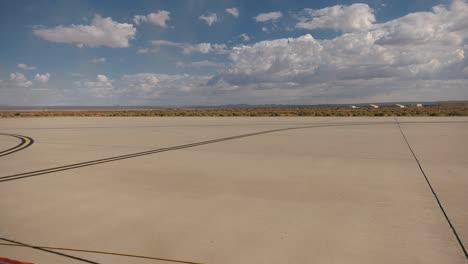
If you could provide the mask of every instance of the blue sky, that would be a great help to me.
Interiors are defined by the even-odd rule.
[[[3,35],[0,48],[0,104],[24,105],[195,105],[284,103],[285,104],[313,104],[326,102],[347,103],[390,101],[468,99],[467,85],[468,71],[466,55],[468,31],[468,4],[465,0],[443,1],[261,1],[15,1],[0,1],[0,31]]]

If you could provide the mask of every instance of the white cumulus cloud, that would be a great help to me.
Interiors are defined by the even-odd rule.
[[[216,13],[212,13],[205,15],[201,15],[199,18],[199,19],[204,21],[210,26],[214,23],[218,21],[218,18]]]
[[[76,80],[75,85],[80,88],[85,88],[87,92],[88,93],[98,98],[102,98],[111,97],[115,92],[113,84],[114,80],[109,79],[106,75],[100,74],[98,74],[95,80],[89,80],[77,81]]]
[[[369,30],[375,22],[374,10],[366,4],[353,4],[348,6],[342,5],[338,5],[321,9],[306,9],[303,11],[303,15],[299,16],[299,21],[296,25],[296,27],[311,30],[319,28],[328,28],[344,32],[352,32],[358,30]]]
[[[234,8],[229,8],[225,9],[226,12],[233,16],[237,18],[238,16],[239,18],[239,12],[238,8],[232,7]]]
[[[167,27],[166,23],[170,20],[170,12],[165,10],[157,10],[159,11],[155,13],[151,13],[147,15],[138,15],[134,16],[133,20],[136,25],[140,25],[142,22],[151,23],[159,26],[165,28]]]
[[[283,15],[281,12],[277,11],[278,12],[261,13],[256,16],[255,19],[258,22],[264,22],[273,21],[277,20],[283,16]]]
[[[116,48],[124,48],[129,46],[129,40],[133,39],[136,33],[136,30],[132,24],[114,22],[111,17],[104,18],[100,16],[95,16],[90,25],[82,25],[58,26],[49,28],[41,26],[36,26],[33,30],[34,34],[43,39],[53,42],[74,44],[80,47],[88,46],[91,47],[106,46]]]
[[[154,73],[137,73],[139,74],[125,75],[122,77],[122,81],[126,84],[120,89],[123,96],[130,100],[134,99],[139,100],[150,100],[157,99],[163,96],[170,97],[184,95],[192,91],[204,86],[209,77],[203,76],[179,75],[173,75]]]
[[[218,67],[222,67],[225,65],[223,64],[211,61],[205,60],[201,60],[203,61],[184,62],[177,62],[176,65],[177,67],[194,68],[201,68]]]
[[[151,41],[152,45],[157,46],[167,46],[181,48],[184,54],[199,53],[205,54],[212,53],[222,53],[226,52],[227,48],[228,47],[224,44],[208,43],[202,43],[194,44],[175,42],[164,40],[155,40]]]
[[[249,42],[229,48],[224,44],[175,42],[164,40],[154,40],[151,47],[144,47],[136,53],[155,52],[163,46],[176,49],[185,54],[192,54],[199,60],[179,62],[175,65],[188,71],[198,68],[215,68],[217,75],[205,76],[181,74],[141,73],[124,75],[113,79],[101,74],[90,80],[84,79],[75,83],[76,87],[68,90],[71,95],[66,97],[70,102],[91,104],[95,102],[106,104],[209,105],[240,103],[265,104],[272,103],[298,103],[303,104],[333,102],[340,103],[380,101],[452,100],[468,98],[468,4],[466,0],[453,0],[450,4],[434,6],[432,10],[412,13],[378,24],[374,11],[366,4],[339,5],[320,9],[306,9],[297,14],[296,27],[308,30],[327,28],[335,30],[336,36],[326,39],[319,39],[312,33],[297,37],[274,39],[251,43],[246,34],[234,37]],[[23,100],[23,95],[32,97],[30,90],[41,83],[37,79],[50,79],[50,74],[26,75],[19,73],[13,73],[8,76],[0,76],[0,101],[9,103],[18,91],[25,92],[15,100]],[[280,17],[266,14],[258,19],[267,31],[273,31]],[[90,46],[88,42],[74,40],[68,43]],[[200,60],[198,54],[212,55],[210,60]],[[228,61],[221,58],[213,59],[214,55],[226,54]],[[75,29],[80,26],[71,25],[65,28]],[[92,38],[102,39],[100,35]],[[90,22],[89,28],[96,23]]]
[[[48,83],[50,78],[50,74],[49,73],[41,74],[39,74],[39,73],[35,75],[34,80],[40,84],[44,84]]]
[[[24,88],[32,86],[32,82],[28,80],[28,79],[24,74],[16,72],[17,73],[12,73],[11,72],[9,81],[7,85],[14,87],[22,87]]]
[[[427,97],[446,96],[443,89],[451,89],[451,94],[459,94],[464,89],[468,97],[466,72],[468,48],[465,42],[468,37],[468,2],[460,0],[456,0],[449,6],[440,5],[433,8],[432,12],[417,12],[383,23],[374,23],[374,18],[345,23],[329,24],[325,18],[317,27],[329,27],[346,32],[332,39],[316,39],[310,34],[295,38],[287,38],[263,41],[250,45],[241,45],[233,48],[228,56],[231,62],[228,68],[210,80],[210,84],[237,86],[247,89],[275,89],[279,87],[293,89],[304,89],[317,96],[323,90],[342,98],[349,98],[363,95],[376,96],[395,90],[401,97],[406,94],[415,97],[418,91],[428,90]],[[341,6],[337,12],[348,12],[350,6]],[[362,14],[372,14],[366,11]]]
[[[0,89],[1,87],[10,88],[38,88],[43,85],[48,83],[50,78],[50,73],[45,73],[43,74],[37,73],[34,77],[33,81],[29,80],[25,75],[21,73],[15,72],[16,73],[11,73],[8,80],[0,82]]]
[[[121,79],[129,85],[125,90],[125,92],[134,95],[138,96],[142,96],[146,98],[155,98],[159,97],[160,90],[159,92],[158,86],[160,79],[158,74],[144,73],[129,75],[124,75]]]
[[[37,68],[34,66],[29,66],[25,64],[19,63],[21,64],[17,64],[17,67],[24,70],[34,70]]]

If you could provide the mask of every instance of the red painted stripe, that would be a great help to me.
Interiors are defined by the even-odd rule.
[[[0,257],[0,263],[4,263],[13,264],[34,264],[30,262],[25,262],[14,260],[8,258]]]

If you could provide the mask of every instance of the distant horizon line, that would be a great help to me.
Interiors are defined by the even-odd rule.
[[[35,109],[40,108],[45,109],[49,108],[54,109],[68,108],[66,109],[96,109],[105,108],[103,109],[130,108],[144,109],[159,108],[159,109],[166,108],[227,108],[250,107],[325,107],[348,106],[360,106],[374,104],[384,106],[388,106],[398,104],[418,104],[435,105],[443,103],[461,103],[468,102],[468,100],[443,100],[441,101],[398,101],[376,102],[354,103],[350,103],[308,104],[282,104],[278,103],[262,104],[244,104],[246,103],[232,104],[206,105],[117,105],[52,105],[14,105],[0,104],[0,110],[8,110]]]

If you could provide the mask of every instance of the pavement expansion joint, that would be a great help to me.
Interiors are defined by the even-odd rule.
[[[432,194],[436,201],[452,231],[460,247],[463,252],[466,259],[468,260],[468,253],[456,229],[452,223],[446,211],[432,185],[421,164],[410,144],[400,125],[400,123],[395,117],[395,121],[398,126],[398,127],[405,142],[408,147],[418,166],[421,172],[424,177],[427,184],[430,189]]]

